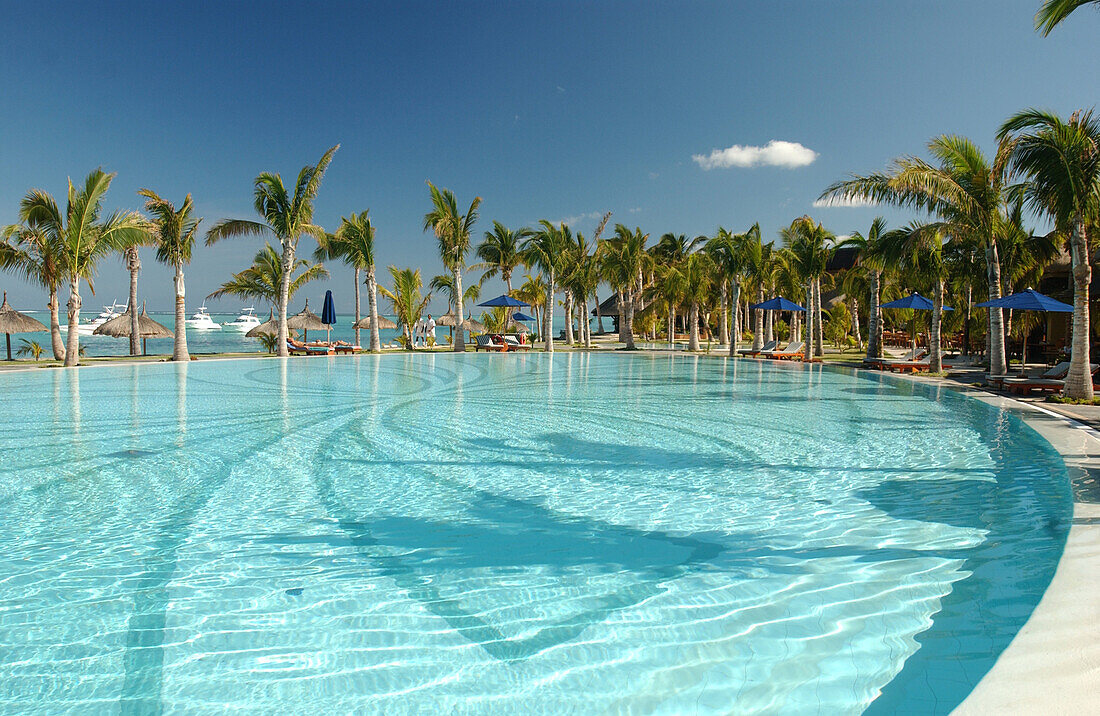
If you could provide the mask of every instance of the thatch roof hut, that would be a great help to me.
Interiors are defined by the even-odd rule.
[[[331,329],[329,325],[322,322],[320,317],[315,314],[308,309],[308,300],[307,298],[304,309],[293,316],[288,317],[287,322],[288,328],[303,331],[304,338],[308,339],[308,330],[326,330]]]
[[[174,333],[166,327],[149,317],[143,304],[141,313],[138,318],[139,334],[142,340],[142,354],[146,354],[146,347],[145,343],[148,338],[174,338]],[[105,335],[113,337],[129,337],[131,333],[131,312],[135,308],[129,307],[126,312],[105,322],[94,330],[93,335]]]
[[[397,324],[393,321],[383,316],[378,316],[378,325],[379,329],[393,329],[397,328]],[[353,324],[353,328],[360,329],[365,329],[369,330],[371,327],[371,321],[369,315],[362,318],[357,322]]]
[[[278,321],[273,316],[273,310],[269,310],[269,319],[246,332],[245,336],[250,337],[257,338],[263,335],[267,335],[276,336],[278,331]],[[288,335],[291,337],[296,337],[297,333],[295,330],[288,328]]]
[[[47,330],[45,325],[33,318],[17,311],[8,304],[5,291],[3,295],[3,301],[0,305],[0,332],[4,332],[7,351],[7,360],[12,360],[10,334],[17,333],[37,332]]]

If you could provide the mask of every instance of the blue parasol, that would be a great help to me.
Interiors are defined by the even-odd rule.
[[[513,320],[525,322],[535,321],[536,319],[533,317],[521,312],[516,312],[512,317]]]
[[[932,301],[915,292],[908,296],[882,305],[879,308],[897,308],[902,309],[933,310],[933,305]],[[943,306],[942,311],[952,311],[952,307]]]
[[[1028,287],[1024,291],[976,304],[977,307],[990,308],[1004,308],[1016,310],[1071,313],[1075,310],[1072,305],[1055,300]],[[1021,376],[1025,375],[1026,365],[1027,335],[1022,342],[1021,365]]]
[[[477,305],[480,307],[504,307],[508,308],[515,307],[525,307],[531,305],[527,303],[513,298],[507,295],[502,295]]]
[[[996,307],[1019,310],[1072,313],[1074,309],[1072,305],[1061,302],[1028,288],[1023,291],[996,299],[976,304],[976,307]]]
[[[749,309],[792,311],[801,312],[805,312],[806,309],[791,301],[783,297],[776,297],[760,303],[750,305]]]

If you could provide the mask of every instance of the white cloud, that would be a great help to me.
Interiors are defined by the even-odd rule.
[[[795,168],[809,165],[817,158],[818,153],[796,142],[772,140],[763,146],[751,146],[733,145],[724,149],[715,149],[708,155],[695,154],[691,158],[704,170],[735,167],[748,168],[759,166],[775,166],[787,168]]]
[[[551,223],[557,225],[563,223],[570,226],[579,222],[587,220],[598,220],[604,215],[600,212],[589,212],[573,216],[565,217]]]
[[[832,197],[813,201],[812,206],[816,208],[858,207],[874,206],[878,204],[874,200],[857,197]]]
[[[634,214],[638,213],[642,211],[642,207],[633,207],[628,210],[630,214]]]

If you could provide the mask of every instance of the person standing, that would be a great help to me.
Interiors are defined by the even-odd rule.
[[[436,323],[430,313],[428,314],[424,326],[424,333],[425,345],[430,348],[430,347],[434,346],[436,338],[435,335]]]
[[[418,320],[414,323],[412,331],[412,344],[414,348],[417,347],[418,343],[421,339],[424,323],[423,318],[418,318]]]

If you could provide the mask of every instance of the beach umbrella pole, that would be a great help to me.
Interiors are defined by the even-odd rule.
[[[10,334],[5,333],[6,346],[7,354],[7,360],[11,361],[13,360],[12,356]]]

